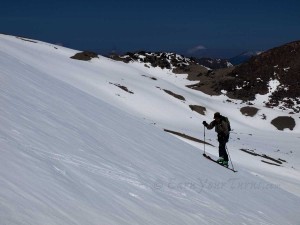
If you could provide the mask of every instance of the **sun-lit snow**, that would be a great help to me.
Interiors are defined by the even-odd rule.
[[[188,224],[299,224],[300,190],[300,128],[298,114],[290,115],[298,122],[294,130],[278,131],[269,121],[287,113],[257,105],[260,110],[255,117],[247,117],[241,114],[240,109],[243,105],[241,101],[228,102],[226,96],[211,96],[185,87],[193,82],[186,80],[187,75],[173,74],[169,69],[149,68],[137,62],[127,64],[102,57],[87,62],[70,59],[77,51],[42,42],[30,42],[10,36],[0,35],[0,153],[0,224],[48,224],[80,225],[107,224],[152,224]],[[238,173],[234,173],[202,157],[204,145],[166,133],[162,129],[174,130],[204,140],[203,120],[211,121],[216,110],[229,117],[233,129],[228,147],[234,166]],[[261,158],[242,152],[241,148],[287,161],[279,167],[261,162]],[[215,131],[206,131],[206,141],[217,147]],[[206,108],[206,116],[190,110],[189,105],[199,105]],[[218,154],[216,147],[206,145],[206,152],[216,158]],[[185,97],[186,101],[181,101],[163,91],[168,90]],[[110,83],[117,83],[126,87],[135,94],[131,94]],[[271,92],[276,86],[276,82],[270,82]]]

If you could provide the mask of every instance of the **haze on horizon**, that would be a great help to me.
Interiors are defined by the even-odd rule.
[[[61,45],[80,50],[90,50],[105,54],[112,52],[120,52],[144,50],[149,51],[171,51],[190,56],[230,58],[244,51],[256,51],[265,50],[293,41],[300,39],[300,16],[299,12],[300,2],[296,0],[284,1],[275,0],[229,1],[198,1],[194,0],[178,1],[155,0],[149,1],[141,1],[133,0],[129,2],[120,0],[102,1],[93,0],[86,2],[77,0],[69,1],[33,1],[9,1],[1,3],[0,14],[0,32],[13,35],[23,36]]]

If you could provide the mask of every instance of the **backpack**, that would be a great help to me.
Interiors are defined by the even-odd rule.
[[[231,128],[230,123],[228,118],[224,116],[223,115],[221,119],[226,122],[229,133],[231,130]]]

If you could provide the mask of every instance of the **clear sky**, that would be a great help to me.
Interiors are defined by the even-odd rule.
[[[251,50],[266,50],[291,41],[300,40],[300,0],[235,0],[229,1],[204,0],[171,0],[126,0],[71,0],[61,0],[43,1],[28,0],[10,1],[2,0],[0,6],[0,32],[3,33],[28,37],[52,43],[59,43],[65,46],[80,50],[93,50],[103,54],[113,51],[121,52],[141,50],[152,51],[172,51],[187,55],[230,57],[241,52]]]

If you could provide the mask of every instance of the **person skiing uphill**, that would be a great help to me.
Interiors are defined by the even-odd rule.
[[[218,112],[217,111],[214,115],[214,120],[209,124],[205,121],[203,121],[203,125],[208,129],[210,130],[215,127],[215,131],[216,131],[218,135],[219,149],[219,159],[216,161],[219,163],[225,165],[223,166],[228,166],[228,155],[226,151],[226,144],[228,141],[229,140],[230,124],[227,118],[223,116]]]

